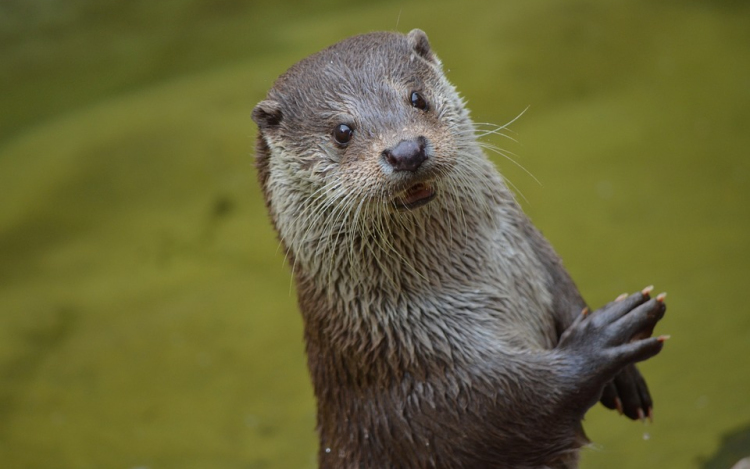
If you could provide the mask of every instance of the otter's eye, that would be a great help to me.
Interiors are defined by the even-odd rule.
[[[411,105],[416,108],[424,111],[428,111],[428,104],[424,97],[418,92],[415,91],[411,93],[410,98]]]
[[[351,139],[353,135],[353,129],[345,124],[340,124],[334,129],[333,134],[334,139],[338,144],[342,145],[346,145]]]

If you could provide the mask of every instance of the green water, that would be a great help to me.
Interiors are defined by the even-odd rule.
[[[655,398],[655,424],[644,426],[597,407],[588,414],[586,429],[597,446],[585,452],[583,468],[698,468],[722,448],[724,436],[750,425],[750,7],[743,1],[665,1],[385,2],[375,6],[353,2],[252,2],[182,0],[125,2],[8,0],[0,4],[0,459],[7,468],[313,468],[315,459],[314,404],[306,372],[299,319],[288,272],[266,217],[252,165],[254,130],[249,113],[279,73],[300,58],[348,35],[372,30],[424,28],[478,122],[504,123],[530,107],[512,127],[517,141],[491,141],[511,151],[541,184],[507,160],[496,163],[523,195],[523,206],[560,252],[589,302],[595,305],[652,283],[668,293],[669,312],[657,331],[673,335],[662,355],[642,366]],[[736,438],[734,459],[750,449]]]

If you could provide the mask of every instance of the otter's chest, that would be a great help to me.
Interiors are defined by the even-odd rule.
[[[542,284],[537,284],[519,272],[518,276],[508,276],[507,270],[502,277],[489,276],[486,281],[478,282],[468,285],[457,285],[443,288],[426,294],[411,295],[407,303],[414,305],[412,313],[420,318],[421,324],[414,324],[414,330],[429,330],[441,329],[446,337],[455,337],[458,342],[474,345],[477,349],[490,352],[495,349],[504,350],[508,347],[515,349],[551,349],[557,344],[557,333],[551,307],[552,301],[549,293]]]
[[[442,288],[431,293],[443,304],[448,306],[446,314],[460,310],[462,318],[470,317],[495,339],[503,344],[519,348],[552,348],[558,343],[553,310],[553,294],[549,288],[548,274],[528,240],[517,230],[501,222],[484,243],[475,243],[452,262],[463,262],[462,268],[453,270],[461,273],[454,276]]]

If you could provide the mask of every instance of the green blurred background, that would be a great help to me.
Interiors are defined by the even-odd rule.
[[[592,306],[651,284],[669,292],[669,311],[657,332],[673,334],[661,356],[643,365],[656,401],[654,425],[636,424],[598,406],[588,414],[586,428],[596,447],[585,451],[583,468],[724,468],[750,452],[750,154],[750,8],[746,1],[637,1],[601,0],[323,2],[200,0],[1,0],[0,5],[0,465],[5,468],[312,468],[315,464],[314,404],[305,365],[300,322],[289,274],[266,216],[253,169],[254,126],[249,114],[276,77],[297,60],[347,36],[368,31],[424,29],[478,122],[504,123],[530,108],[512,127],[517,143],[504,139],[487,140],[510,151],[541,183],[505,159],[496,163],[521,194],[523,206],[556,247]]]

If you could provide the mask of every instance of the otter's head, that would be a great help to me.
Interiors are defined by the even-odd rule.
[[[364,245],[369,237],[391,236],[393,224],[413,223],[420,218],[440,219],[442,211],[455,218],[465,202],[458,195],[471,197],[472,191],[459,188],[476,186],[475,170],[485,161],[475,142],[472,124],[459,96],[443,74],[440,61],[433,52],[424,32],[415,29],[406,35],[394,33],[373,33],[349,38],[297,63],[277,80],[267,96],[253,111],[253,118],[258,126],[257,165],[270,214],[281,238],[296,258],[324,254],[333,245],[355,236]]]

